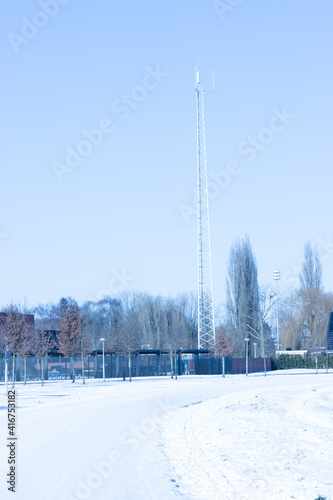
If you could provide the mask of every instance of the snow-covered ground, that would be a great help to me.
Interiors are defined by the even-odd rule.
[[[270,373],[267,379],[255,377],[230,377],[225,380],[226,395],[201,404],[182,408],[168,415],[165,421],[162,434],[166,452],[184,485],[182,491],[191,495],[194,491],[199,499],[220,498],[233,499],[288,499],[307,500],[314,499],[321,495],[333,499],[333,405],[332,376],[318,375],[300,375],[296,371]]]
[[[115,380],[89,380],[85,386],[81,381],[48,381],[44,387],[37,383],[17,384],[17,484],[15,498],[21,500],[47,500],[168,499],[180,497],[191,500],[207,499],[314,500],[320,495],[333,500],[333,371],[316,373],[312,371],[289,370],[268,373],[267,378],[260,374],[226,376],[184,376],[176,380],[163,377],[133,379],[132,383]],[[12,498],[13,493],[7,490],[7,403],[2,383],[0,409],[0,498]]]

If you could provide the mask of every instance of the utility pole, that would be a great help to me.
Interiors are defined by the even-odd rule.
[[[205,91],[200,82],[199,70],[196,68],[196,85],[195,89],[196,93],[197,109],[197,199],[198,221],[198,349],[210,349],[214,346],[215,340],[214,307],[213,302],[212,279],[211,256],[210,231],[209,218],[209,208],[207,178],[206,148],[205,143],[204,108],[204,99],[203,95]]]
[[[276,282],[276,336],[277,350],[278,354],[280,350],[279,331],[279,317],[278,319],[279,308],[278,304],[279,298],[279,290],[278,283],[280,279],[280,271],[276,270],[275,272],[274,270],[274,279]]]

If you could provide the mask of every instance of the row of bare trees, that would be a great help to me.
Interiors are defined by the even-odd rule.
[[[82,376],[84,384],[84,359],[87,354],[102,347],[101,338],[105,339],[105,352],[113,352],[128,357],[130,364],[132,354],[139,349],[163,349],[169,352],[173,365],[176,352],[179,348],[196,347],[197,331],[196,302],[195,294],[183,294],[174,299],[135,292],[127,292],[117,298],[107,297],[97,302],[86,302],[80,308],[73,298],[62,298],[58,304],[40,305],[24,314],[15,305],[5,309],[5,320],[0,326],[0,334],[1,352],[6,348],[12,360],[14,373],[15,357],[24,358],[25,372],[24,379],[26,383],[26,356],[35,355],[41,358],[42,384],[44,371],[44,359],[54,346],[55,340],[50,334],[51,329],[58,332],[56,341],[59,352],[71,359],[71,379],[75,382],[74,357],[81,356],[82,363]],[[25,323],[25,316],[28,312],[35,315],[35,330],[27,329]]]
[[[105,339],[105,352],[116,352],[131,359],[131,355],[138,349],[163,349],[168,351],[171,359],[171,371],[176,372],[176,351],[181,348],[197,348],[197,298],[195,293],[182,294],[175,298],[167,298],[140,292],[124,292],[116,298],[109,296],[95,302],[89,300],[80,306],[70,297],[61,299],[58,304],[40,305],[29,311],[23,311],[13,305],[5,309],[6,315],[0,326],[1,352],[6,347],[15,369],[15,357],[24,358],[24,379],[26,383],[26,356],[36,355],[43,360],[54,346],[54,341],[47,332],[54,329],[59,332],[57,340],[60,352],[71,359],[71,371],[74,382],[74,357],[81,356],[83,383],[84,379],[83,360],[87,354],[102,347],[101,338]],[[257,263],[248,237],[234,242],[230,251],[226,286],[227,294],[225,313],[222,323],[216,330],[216,342],[213,353],[223,358],[232,352],[235,357],[243,357],[245,353],[245,338],[249,338],[249,354],[253,356],[256,343],[259,356],[265,358],[275,354],[276,295],[268,286],[259,286]],[[306,242],[299,287],[279,299],[280,336],[283,348],[295,349],[324,346],[329,312],[333,310],[333,294],[325,292],[322,285],[322,270],[318,251]],[[26,327],[25,314],[33,314],[35,318],[35,327],[33,331]]]
[[[119,300],[108,297],[97,303],[90,302],[84,303],[80,311],[78,306],[69,301],[60,323],[59,346],[59,351],[72,359],[76,356],[81,355],[83,368],[83,357],[93,350],[101,348],[101,338],[105,338],[105,346],[106,352],[113,352],[128,357],[129,363],[129,371],[131,375],[131,355],[139,349],[163,349],[169,352],[172,365],[177,350],[181,348],[195,347],[196,333],[196,324],[195,305],[192,294],[180,296],[176,299],[169,299],[133,292],[122,294]],[[175,371],[173,365],[170,371]]]

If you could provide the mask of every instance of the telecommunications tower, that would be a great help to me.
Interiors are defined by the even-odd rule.
[[[200,83],[199,70],[196,68],[196,82],[197,118],[197,199],[198,221],[198,349],[209,349],[213,347],[215,340],[215,334],[214,313],[212,283],[211,256],[210,237],[208,192],[207,181],[207,169],[205,139],[204,112],[204,100],[203,95],[205,91]]]

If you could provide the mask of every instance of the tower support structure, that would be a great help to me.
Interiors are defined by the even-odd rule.
[[[198,349],[211,349],[215,342],[215,329],[212,278],[211,253],[209,214],[209,205],[207,173],[204,114],[204,90],[200,82],[199,70],[196,68],[196,87],[195,85],[197,108],[197,209],[198,251]]]

